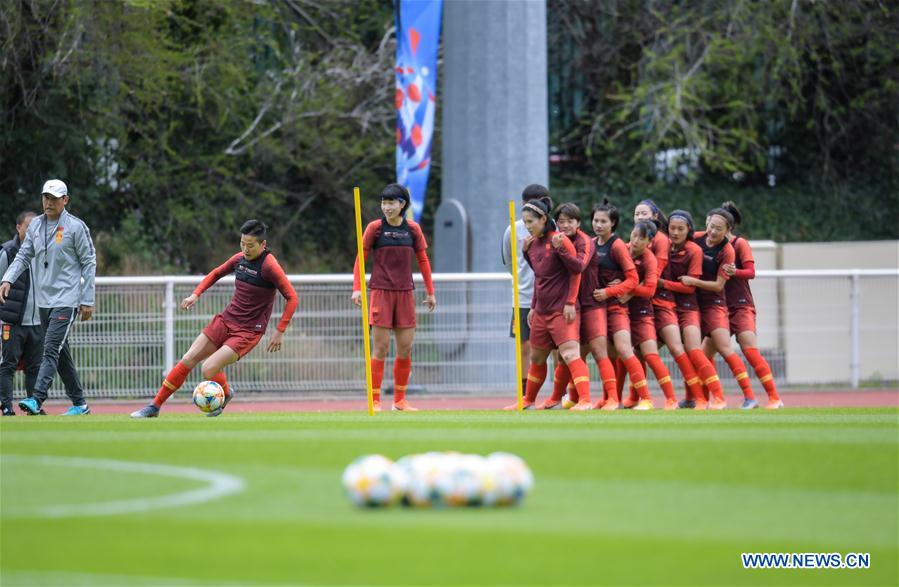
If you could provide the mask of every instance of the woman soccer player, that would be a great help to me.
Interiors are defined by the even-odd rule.
[[[267,348],[270,353],[281,350],[284,333],[298,304],[297,295],[277,260],[267,247],[267,225],[257,220],[249,220],[241,226],[240,252],[208,274],[189,296],[182,301],[180,307],[188,311],[206,290],[227,274],[235,273],[235,291],[230,303],[221,314],[216,314],[181,359],[167,375],[152,402],[143,408],[130,414],[132,418],[157,417],[163,403],[182,386],[190,371],[202,360],[202,376],[221,385],[225,393],[225,402],[222,407],[206,415],[211,417],[218,416],[234,396],[221,369],[237,361],[251,351],[262,338],[267,328],[277,291],[287,300],[281,318]]]
[[[645,401],[638,405],[640,409],[652,409],[652,404],[649,395],[644,371],[633,351],[627,307],[617,299],[621,296],[631,292],[637,285],[639,280],[636,268],[625,244],[615,233],[620,217],[617,209],[605,197],[602,203],[594,206],[592,217],[593,228],[597,235],[596,246],[596,256],[599,267],[600,289],[594,290],[593,295],[595,301],[606,303],[607,323],[607,334],[619,359],[623,362],[629,376],[641,399]],[[610,380],[603,379],[604,398],[598,401],[596,407],[609,410],[615,409],[621,405],[617,389],[617,377]],[[626,407],[634,407],[634,404],[622,404]],[[610,402],[610,407],[606,407],[606,402]]]
[[[768,396],[767,409],[778,409],[783,407],[783,402],[779,397],[770,367],[759,351],[756,332],[756,311],[749,283],[755,276],[755,267],[751,248],[747,240],[730,230],[727,237],[735,252],[735,263],[722,265],[724,270],[730,277],[725,284],[725,291],[728,307],[730,331],[740,345],[743,353],[756,373]],[[742,218],[741,212],[733,202],[727,201],[720,207],[730,213],[735,227],[740,225]]]
[[[666,398],[665,410],[677,409],[678,405],[669,371],[660,358],[656,337],[653,306],[651,301],[656,291],[659,277],[657,259],[649,247],[658,230],[654,222],[648,221],[638,221],[631,233],[629,251],[636,267],[640,284],[630,293],[619,298],[620,302],[628,304],[632,342],[654,373]]]
[[[568,269],[581,274],[581,279],[579,291],[583,289],[585,281],[583,273],[595,253],[595,244],[591,238],[580,229],[581,215],[580,208],[573,203],[564,203],[557,207],[554,217],[558,230],[570,240],[574,246],[576,254],[573,258],[566,248],[560,246],[557,250],[562,261]],[[566,365],[555,356],[554,361],[555,368],[553,393],[549,399],[545,400],[539,409],[557,409],[563,407],[562,402],[565,392],[571,381],[570,373]],[[579,300],[578,305],[580,328],[584,329],[585,319],[585,314]],[[589,396],[583,399],[586,405],[591,405]],[[567,407],[573,407],[574,403]]]
[[[535,290],[529,315],[531,356],[524,408],[531,409],[547,374],[546,360],[553,348],[558,348],[562,359],[566,364],[578,392],[582,397],[589,398],[589,375],[586,365],[580,356],[579,343],[579,317],[576,306],[581,276],[579,272],[564,261],[563,256],[577,258],[577,252],[570,239],[556,229],[555,224],[549,215],[553,203],[548,196],[523,204],[522,216],[530,236],[525,245],[524,254],[535,273]],[[571,409],[576,410],[591,409],[590,402],[581,400]],[[517,403],[505,407],[506,411],[517,409]]]
[[[669,312],[656,312],[656,326],[664,330],[675,324],[680,327],[682,339],[688,356],[703,385],[709,389],[714,399],[710,406],[699,386],[687,382],[688,390],[686,399],[680,403],[680,407],[702,409],[709,407],[713,409],[724,409],[726,404],[720,382],[713,366],[701,349],[701,319],[694,285],[683,283],[683,277],[699,278],[702,273],[703,251],[693,240],[694,227],[692,217],[687,211],[675,210],[669,216],[669,236],[671,243],[668,265],[660,282],[657,297],[668,302],[673,301],[676,309],[676,322],[672,324]],[[678,352],[669,344],[669,348],[677,360]],[[671,338],[664,338],[666,344],[675,340]]]
[[[396,357],[394,361],[394,396],[393,409],[399,411],[416,411],[405,398],[411,371],[411,353],[416,325],[415,303],[413,293],[412,258],[416,258],[422,275],[427,293],[423,304],[432,312],[436,305],[430,265],[426,252],[427,243],[419,225],[404,217],[411,200],[408,190],[400,184],[388,184],[380,194],[383,217],[370,223],[366,228],[363,237],[363,253],[366,260],[374,249],[374,260],[370,282],[370,322],[372,333],[372,356],[371,363],[374,409],[380,411],[380,389],[390,342],[390,332],[393,331],[396,344]],[[354,266],[354,282],[352,300],[356,305],[361,305],[360,263],[358,257]]]
[[[683,284],[696,286],[701,316],[701,336],[710,338],[712,349],[705,350],[717,350],[724,358],[734,375],[744,394],[742,409],[752,409],[758,407],[745,366],[739,357],[731,348],[727,303],[725,297],[725,284],[729,278],[722,265],[734,264],[735,255],[733,248],[726,238],[728,233],[733,227],[733,217],[725,209],[717,208],[710,211],[707,216],[707,229],[704,233],[697,232],[694,237],[703,252],[702,275],[698,278],[687,276],[680,277]],[[714,354],[706,352],[707,357]]]
[[[635,224],[642,221],[651,221],[656,225],[657,230],[650,243],[650,249],[656,258],[658,269],[658,274],[661,275],[667,265],[670,247],[670,241],[667,235],[668,229],[668,221],[665,215],[659,207],[651,199],[644,199],[635,207],[634,214],[634,220]]]

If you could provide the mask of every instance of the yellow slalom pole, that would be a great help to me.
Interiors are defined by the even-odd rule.
[[[516,217],[515,201],[509,200],[509,210],[511,233],[510,237],[512,266],[513,290],[513,313],[515,340],[516,344],[515,355],[516,371],[517,377],[515,384],[518,410],[523,412],[523,397],[519,387],[522,379],[521,348],[521,329],[519,308],[520,304],[519,297],[519,284],[517,250]]]
[[[354,194],[357,244],[357,252],[359,263],[361,291],[362,326],[364,343],[365,369],[368,413],[371,417],[375,414],[374,410],[371,365],[371,354],[367,292],[363,239],[360,188],[354,187]]]

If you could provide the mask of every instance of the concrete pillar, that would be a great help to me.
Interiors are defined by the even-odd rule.
[[[447,0],[444,5],[444,44],[442,120],[442,198],[459,200],[467,213],[471,246],[469,271],[478,272],[502,271],[500,241],[508,221],[508,198],[519,198],[523,187],[531,183],[549,184],[548,137],[546,7],[545,0]],[[453,247],[437,247],[436,256],[459,254]]]

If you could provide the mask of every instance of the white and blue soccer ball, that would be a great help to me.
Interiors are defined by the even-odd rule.
[[[406,471],[408,482],[403,502],[407,505],[419,508],[425,508],[442,505],[443,501],[441,493],[440,481],[444,473],[445,466],[442,453],[425,453],[402,458],[399,463],[402,470]]]
[[[193,402],[201,411],[206,413],[214,411],[222,407],[225,401],[225,392],[221,385],[213,381],[204,381],[197,385],[193,392]]]
[[[405,493],[407,488],[407,478],[405,472],[389,459],[381,455],[376,454],[361,457],[353,461],[344,471],[342,480],[345,491],[353,504],[360,507],[382,507],[391,505],[399,501]]]
[[[495,491],[495,505],[517,505],[531,492],[534,486],[534,480],[532,472],[523,459],[514,454],[503,452],[496,452],[489,455],[486,459],[496,484]]]

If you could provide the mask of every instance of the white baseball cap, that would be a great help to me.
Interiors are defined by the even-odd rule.
[[[42,195],[45,194],[50,195],[56,198],[60,198],[67,195],[67,187],[65,183],[57,179],[52,179],[45,182],[42,189]]]

